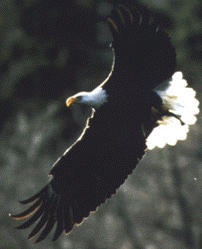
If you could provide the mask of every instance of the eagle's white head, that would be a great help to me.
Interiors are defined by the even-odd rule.
[[[89,92],[81,92],[74,95],[70,97],[66,100],[66,104],[68,107],[73,104],[76,103],[87,106],[92,107],[96,109],[103,105],[103,104],[107,102],[107,97],[106,91],[99,86],[100,87],[95,88],[93,91]]]

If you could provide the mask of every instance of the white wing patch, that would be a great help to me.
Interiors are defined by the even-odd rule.
[[[147,139],[146,143],[148,149],[152,149],[155,147],[163,148],[166,144],[171,145],[175,145],[178,140],[184,140],[187,138],[187,134],[189,130],[189,125],[193,125],[197,120],[195,116],[199,113],[199,101],[195,98],[196,92],[191,88],[187,87],[187,81],[183,77],[182,72],[177,72],[172,76],[172,80],[169,83],[167,88],[163,90],[159,90],[158,88],[154,89],[154,90],[161,98],[165,107],[171,112],[177,115],[180,115],[181,120],[186,124],[182,125],[181,123],[177,118],[173,117],[164,116],[161,120],[158,121],[159,126],[154,129]]]

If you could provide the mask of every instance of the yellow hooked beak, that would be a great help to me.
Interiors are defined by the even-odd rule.
[[[69,107],[74,101],[75,103],[75,98],[73,97],[69,97],[66,101],[66,106]]]

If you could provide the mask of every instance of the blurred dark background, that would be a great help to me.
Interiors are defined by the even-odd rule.
[[[113,248],[120,249],[167,249],[171,248],[186,249],[202,249],[202,138],[201,117],[199,113],[197,124],[191,126],[187,141],[180,142],[173,148],[168,146],[163,149],[156,149],[149,151],[132,175],[128,179],[120,188],[118,194],[109,200],[94,213],[80,226],[75,228],[69,236],[62,235],[57,242],[51,243],[51,235],[42,243],[36,245],[26,239],[31,229],[20,231],[12,228],[18,224],[8,217],[8,213],[19,213],[25,208],[19,204],[18,200],[26,199],[41,189],[46,183],[50,169],[55,160],[67,149],[81,132],[87,114],[78,108],[68,109],[65,105],[65,99],[72,94],[82,90],[91,90],[105,79],[111,69],[112,55],[109,45],[112,39],[105,20],[114,5],[119,1],[87,0],[1,0],[0,6],[0,124],[0,249],[36,248],[103,249]],[[200,0],[145,0],[140,3],[145,5],[154,13],[160,24],[171,36],[172,41],[177,50],[178,70],[181,70],[191,86],[197,91],[197,98],[201,100],[202,64],[202,4]]]

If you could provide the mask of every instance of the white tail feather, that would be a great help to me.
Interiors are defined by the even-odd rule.
[[[193,125],[197,120],[195,116],[199,113],[199,101],[195,98],[196,92],[191,88],[187,87],[187,81],[183,77],[182,72],[177,72],[172,76],[172,80],[169,83],[166,89],[162,90],[156,89],[154,90],[161,98],[163,102],[163,106],[171,112],[175,114],[180,116],[180,119],[186,124],[182,125],[181,122],[177,118],[170,116],[165,116],[160,120],[158,122],[159,126],[154,129],[147,139],[146,145],[148,149],[152,149],[157,146],[157,147],[162,148],[167,144],[171,145],[175,145],[178,140],[185,140],[187,136],[189,129],[189,125]]]

